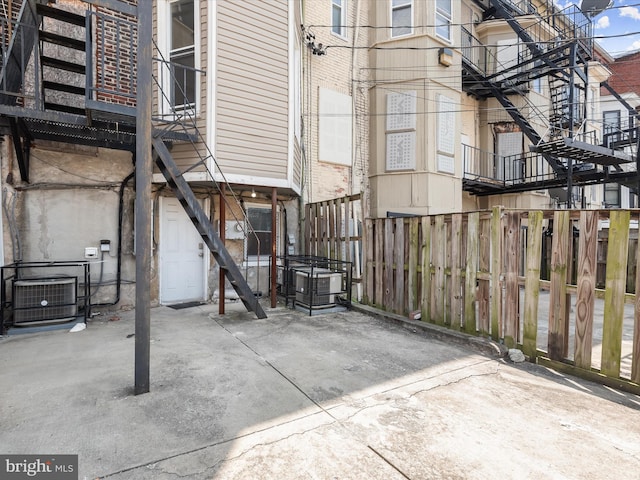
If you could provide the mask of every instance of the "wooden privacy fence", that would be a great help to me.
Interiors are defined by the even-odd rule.
[[[364,231],[364,303],[401,315],[420,310],[422,320],[475,335],[489,336],[511,347],[519,346],[530,359],[639,393],[640,373],[640,296],[626,293],[628,259],[638,256],[638,242],[629,243],[630,231],[637,232],[640,210],[602,210],[520,211],[497,207],[490,211],[404,218],[366,219]],[[608,228],[603,289],[597,288],[598,262],[598,234]],[[549,280],[541,279],[543,240],[551,237]],[[635,293],[640,290],[640,277],[634,268]]]
[[[352,281],[355,287],[354,296],[359,302],[362,298],[362,210],[360,194],[305,205],[305,254],[310,255],[324,257],[353,263]]]

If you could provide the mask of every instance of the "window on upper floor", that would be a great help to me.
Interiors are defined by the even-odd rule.
[[[604,183],[604,198],[605,208],[621,208],[621,191],[620,184],[614,183]]]
[[[391,0],[391,36],[396,37],[411,34],[413,29],[413,0]]]
[[[161,3],[158,12],[158,28],[159,46],[163,59],[159,75],[160,82],[162,89],[162,112],[166,115],[174,115],[188,110],[195,111],[197,106],[198,85],[197,55],[199,40],[198,36],[199,26],[199,0],[167,0]]]
[[[604,141],[605,145],[609,146],[613,142],[619,139],[619,135],[621,127],[621,112],[618,110],[611,111],[603,111],[603,129]]]
[[[448,41],[452,41],[451,23],[452,25],[452,0],[436,0],[436,35]]]
[[[332,9],[331,13],[332,23],[331,32],[342,37],[346,37],[346,4],[347,0],[331,0],[331,5]]]

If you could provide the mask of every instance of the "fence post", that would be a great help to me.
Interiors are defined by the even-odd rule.
[[[523,337],[523,352],[528,356],[531,361],[534,361],[537,355],[537,338],[538,312],[540,285],[540,274],[542,251],[542,231],[543,213],[540,211],[531,211],[528,217],[528,236],[525,281],[525,295]]]
[[[491,224],[491,283],[490,287],[491,291],[491,336],[493,340],[498,341],[501,336],[502,288],[501,280],[502,266],[502,223],[503,207],[497,206],[492,209]]]
[[[592,362],[592,339],[595,297],[597,261],[596,257],[598,226],[598,211],[585,211],[580,212],[579,227],[578,268],[575,331],[575,345],[574,362],[577,367],[590,370]]]
[[[384,288],[385,272],[384,274],[385,262],[384,251],[385,227],[385,219],[375,219],[375,282],[374,291],[375,305],[380,306],[384,305],[383,300],[385,297]]]
[[[464,326],[464,332],[471,334],[477,334],[476,315],[476,303],[475,305],[478,264],[479,242],[479,212],[468,213],[468,222],[466,248],[466,259],[464,299],[464,312],[463,316]]]
[[[409,246],[408,269],[408,278],[407,282],[408,298],[408,312],[414,311],[417,307],[418,289],[418,272],[419,236],[419,218],[416,217],[409,220]]]
[[[461,326],[462,300],[461,255],[462,227],[462,214],[456,213],[452,215],[451,225],[450,248],[450,310],[451,316],[450,325],[455,330],[460,330]]]
[[[395,219],[395,246],[394,253],[395,275],[395,286],[393,308],[394,312],[398,314],[404,314],[404,294],[405,290],[404,277],[404,252],[404,218],[400,217]]]
[[[491,243],[491,217],[489,218],[483,218],[480,225],[479,246],[479,270],[481,277],[478,281],[478,291],[477,295],[478,309],[478,321],[480,334],[487,337],[490,333],[490,277]]]
[[[518,340],[519,312],[519,295],[518,272],[518,254],[520,247],[519,237],[520,223],[520,214],[516,212],[509,212],[506,216],[506,225],[504,249],[505,255],[505,304],[504,337],[505,345],[509,348],[515,348]]]
[[[552,246],[550,303],[549,320],[549,334],[548,345],[549,357],[553,360],[561,360],[567,355],[568,340],[567,295],[567,283],[569,252],[569,243],[571,235],[569,211],[555,211],[554,216]]]
[[[431,267],[431,218],[427,216],[421,218],[422,228],[422,273],[421,271],[422,278],[421,301],[422,317],[423,321],[432,321],[431,312],[431,290],[432,286]]]
[[[384,297],[381,305],[387,310],[393,310],[393,277],[393,256],[394,252],[393,248],[394,244],[393,241],[394,237],[393,228],[393,219],[388,218],[384,220],[384,269]]]
[[[640,385],[640,268],[636,268],[635,288],[634,321],[634,328],[632,352],[632,366],[631,381]],[[636,253],[636,259],[640,252],[640,237],[637,242]]]
[[[378,268],[378,260],[374,253],[374,247],[375,229],[376,225],[370,218],[365,220],[364,238],[365,244],[364,243],[365,258],[368,259],[365,264],[364,275],[363,281],[364,285],[365,296],[363,300],[365,304],[374,305],[374,291],[375,279],[373,274],[374,268]],[[350,244],[347,242],[347,250],[350,250]]]
[[[432,290],[432,318],[437,325],[445,325],[445,278],[446,236],[446,231],[444,215],[437,215],[435,218],[435,229],[433,239],[433,254],[432,259],[435,269],[434,284]]]
[[[601,373],[618,379],[620,373],[622,330],[623,324],[626,281],[627,254],[629,234],[630,212],[626,211],[610,211],[610,220],[609,242],[607,254],[606,283],[605,290]]]

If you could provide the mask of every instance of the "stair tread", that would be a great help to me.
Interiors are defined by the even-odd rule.
[[[67,23],[73,24],[79,26],[86,26],[86,20],[84,16],[71,12],[57,8],[42,4],[38,3],[36,6],[36,12],[40,15]]]
[[[42,65],[67,71],[81,74],[85,74],[86,70],[85,65],[78,64],[55,58],[46,56],[41,56],[41,61]]]
[[[39,36],[40,40],[81,51],[85,51],[86,47],[86,43],[85,41],[63,36],[52,32],[40,31]]]
[[[59,91],[80,95],[85,95],[85,88],[83,87],[55,82],[47,80],[43,82],[43,88],[47,89]]]

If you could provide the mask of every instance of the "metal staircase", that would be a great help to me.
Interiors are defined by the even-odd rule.
[[[87,12],[87,16],[49,6],[47,0],[25,0],[16,19],[0,18],[2,30],[13,32],[9,41],[5,46],[3,64],[0,73],[0,133],[12,135],[22,180],[29,182],[29,146],[31,141],[38,139],[135,151],[136,122],[134,82],[130,82],[128,91],[108,90],[109,84],[93,77],[108,67],[101,65],[94,69],[94,63],[107,42],[94,40],[101,32],[91,32],[91,24],[99,31],[104,18],[97,18],[96,12]],[[203,141],[195,122],[185,111],[174,111],[169,115],[155,116],[152,142],[154,160],[231,285],[247,309],[260,318],[265,318],[266,314],[204,211],[183,175],[195,166],[181,172],[167,146],[176,143]],[[135,21],[128,22],[116,16],[111,26],[116,36],[123,29],[135,29]],[[135,52],[135,35],[127,34],[129,45],[118,45],[115,51],[126,50]],[[212,156],[202,157],[197,148],[193,148],[196,165],[205,164]],[[133,79],[135,63],[127,57],[128,73]],[[120,73],[120,59],[116,56],[108,61],[118,63],[111,67]],[[103,99],[123,98],[126,104],[110,103]],[[159,95],[165,95],[162,83],[155,78]],[[160,59],[171,72],[172,66]],[[54,28],[47,29],[49,20]]]
[[[585,85],[588,79],[588,64],[594,55],[590,20],[573,6],[544,18],[540,15],[530,2],[522,0],[489,0],[482,20],[504,20],[517,35],[523,47],[516,62],[508,68],[496,68],[496,73],[487,73],[477,60],[478,54],[474,53],[472,59],[466,58],[463,45],[463,89],[480,99],[493,97],[498,101],[531,143],[530,151],[544,160],[551,170],[551,175],[540,171],[536,161],[524,153],[522,163],[528,171],[519,182],[497,184],[494,178],[486,183],[486,188],[473,176],[463,182],[467,190],[478,195],[485,195],[551,188],[564,184],[569,191],[573,186],[583,186],[605,181],[637,186],[636,174],[620,167],[637,159],[622,150],[631,143],[597,143],[595,132],[586,132],[586,102]],[[515,95],[527,98],[529,82],[538,78],[548,78],[549,92],[548,129],[543,135],[535,129],[526,115],[517,108],[511,98]],[[463,31],[463,39],[475,43],[474,47],[485,48],[469,32]],[[527,18],[521,24],[519,17]],[[484,56],[490,55],[488,48]]]
[[[161,137],[155,137],[153,141],[154,159],[175,195],[178,199],[207,246],[214,256],[219,266],[224,272],[229,282],[247,309],[255,313],[258,318],[266,318],[266,314],[229,253],[197,200],[195,195],[183,176]]]

